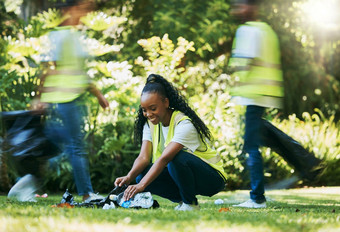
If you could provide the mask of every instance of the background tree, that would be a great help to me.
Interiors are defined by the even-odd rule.
[[[309,1],[292,1],[294,0],[280,1],[276,0],[272,1],[265,0],[262,6],[263,19],[271,24],[278,35],[280,40],[285,87],[285,116],[294,113],[301,117],[303,112],[313,113],[315,108],[320,109],[327,117],[334,115],[337,120],[340,116],[339,106],[340,98],[340,66],[335,64],[339,63],[340,51],[340,15],[337,13],[340,8],[340,2],[332,0],[322,1],[311,0]]]

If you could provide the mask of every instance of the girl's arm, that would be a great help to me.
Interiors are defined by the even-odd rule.
[[[109,102],[107,100],[99,90],[93,83],[90,83],[89,88],[88,88],[90,93],[94,95],[97,98],[100,105],[104,110],[106,108],[109,107]]]
[[[181,151],[184,146],[178,143],[174,142],[170,142],[166,148],[164,150],[162,154],[152,166],[151,168],[138,184],[134,185],[130,185],[125,191],[124,196],[125,200],[127,200],[131,198],[136,194],[143,191],[151,182],[157,178],[157,177],[163,170],[166,166],[175,156],[179,151]]]
[[[139,175],[149,164],[151,160],[152,148],[152,144],[150,141],[144,140],[142,144],[141,150],[139,155],[134,162],[133,166],[129,172],[126,176],[120,177],[115,180],[115,186],[122,186],[123,184],[127,184],[127,185]]]

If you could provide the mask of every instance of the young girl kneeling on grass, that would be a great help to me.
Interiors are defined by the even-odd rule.
[[[152,73],[148,78],[141,95],[141,102],[135,124],[135,139],[142,144],[140,153],[134,162],[133,166],[126,176],[120,177],[115,180],[115,185],[121,186],[125,184],[129,185],[131,181],[136,178],[137,184],[128,186],[124,194],[124,198],[128,200],[136,194],[143,191],[147,191],[175,202],[179,203],[175,210],[185,211],[190,210],[198,210],[199,207],[196,195],[211,196],[224,189],[226,177],[222,166],[222,162],[219,155],[209,145],[212,136],[206,125],[190,107],[185,99],[174,86],[161,76]]]

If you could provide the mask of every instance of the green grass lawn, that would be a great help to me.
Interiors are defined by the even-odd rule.
[[[340,231],[340,187],[327,187],[323,188],[313,188],[267,191],[268,205],[267,209],[244,209],[231,207],[231,205],[248,199],[248,191],[222,192],[211,198],[199,197],[201,210],[193,212],[177,212],[172,209],[177,205],[154,195],[160,204],[160,208],[147,210],[121,209],[113,209],[109,210],[86,208],[75,208],[71,209],[59,208],[53,208],[50,206],[60,202],[62,194],[50,196],[45,199],[39,197],[37,203],[22,203],[9,200],[4,196],[0,196],[0,231],[13,232],[27,231],[31,232],[88,231],[112,231],[116,232],[125,231],[141,232],[146,231],[235,231],[283,231],[287,232],[298,231]],[[216,199],[223,199],[225,204],[219,205],[213,204]],[[218,212],[222,208],[229,208],[224,212]],[[80,197],[76,197],[75,201],[80,201]]]

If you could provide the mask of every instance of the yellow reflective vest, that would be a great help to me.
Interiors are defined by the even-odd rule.
[[[84,58],[79,55],[80,42],[78,33],[72,31],[72,27],[60,27],[55,29],[57,37],[60,32],[62,38],[60,44],[52,44],[52,46],[58,46],[54,52],[57,53],[58,59],[57,57],[55,70],[49,70],[43,85],[41,97],[41,102],[56,103],[63,103],[72,101],[80,96],[89,87],[90,81],[88,76],[84,70]]]
[[[255,98],[263,96],[279,99],[284,96],[283,81],[280,58],[280,51],[278,39],[276,34],[269,25],[263,22],[248,22],[244,25],[258,28],[261,32],[261,37],[259,46],[260,50],[260,54],[259,57],[252,58],[238,57],[233,53],[228,65],[230,70],[233,71],[233,75],[237,77],[237,81],[231,92],[232,95],[250,98]],[[237,45],[242,46],[242,39],[236,37],[233,42],[233,50],[235,49],[236,41],[239,40]]]
[[[175,127],[182,121],[190,118],[181,112],[179,111],[174,111],[171,117],[168,134],[164,141],[162,141],[161,136],[161,128],[160,124],[154,125],[150,122],[148,123],[152,137],[152,143],[153,147],[152,160],[153,164],[162,154],[162,147],[165,148],[171,141],[174,136]],[[208,143],[206,143],[206,149],[203,151],[199,151],[197,150],[193,152],[189,151],[189,149],[185,150],[185,151],[195,155],[207,163],[212,167],[218,171],[222,178],[226,181],[227,177],[226,173],[224,171],[222,161],[220,155],[214,150],[210,147]],[[162,142],[165,146],[160,146]]]

